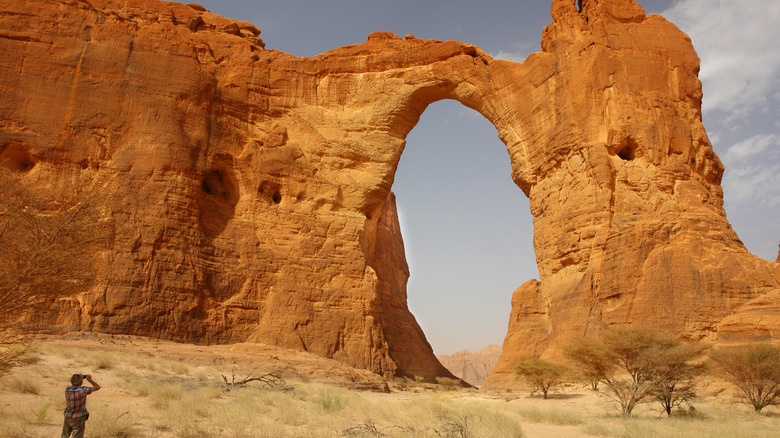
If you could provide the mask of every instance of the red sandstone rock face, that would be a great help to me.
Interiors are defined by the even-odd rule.
[[[780,266],[749,255],[725,219],[720,183],[723,167],[713,152],[700,121],[701,86],[696,76],[699,62],[688,38],[660,16],[645,16],[640,6],[632,1],[604,0],[585,2],[581,14],[568,1],[553,1],[553,20],[542,39],[543,52],[554,57],[557,73],[551,77],[559,90],[552,119],[557,120],[555,136],[548,149],[555,151],[544,177],[530,190],[531,208],[535,218],[535,245],[542,283],[528,282],[515,292],[504,354],[486,386],[504,387],[514,385],[513,363],[532,356],[559,358],[561,345],[611,324],[641,324],[674,330],[687,337],[714,340],[743,339],[757,333],[771,337],[780,327],[775,319],[765,320],[758,316],[777,314],[780,304],[771,298],[778,285]]]
[[[510,155],[515,183],[530,197],[541,282],[529,281],[514,293],[511,321],[501,360],[488,385],[503,385],[516,361],[534,355],[555,357],[564,343],[610,324],[641,323],[670,328],[690,337],[716,339],[721,332],[735,339],[757,327],[756,315],[776,312],[780,265],[750,256],[725,219],[720,182],[723,169],[701,126],[698,60],[688,38],[660,16],[649,16],[632,0],[589,0],[580,13],[571,0],[553,0],[553,20],[544,33],[541,50],[522,63],[494,60],[471,44],[400,38],[387,32],[374,32],[364,44],[340,48],[309,59],[265,49],[253,25],[212,15],[199,7],[149,0],[62,1],[3,3],[0,20],[0,163],[32,187],[87,177],[99,182],[106,199],[101,209],[114,231],[98,282],[92,289],[52,304],[51,314],[35,316],[40,324],[113,333],[128,333],[196,343],[261,342],[311,352],[385,375],[420,375],[429,380],[448,373],[439,363],[406,305],[407,270],[391,187],[405,138],[429,103],[452,98],[481,113],[495,125]],[[766,333],[778,333],[776,323],[769,320]]]

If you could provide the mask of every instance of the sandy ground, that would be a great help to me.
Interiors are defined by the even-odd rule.
[[[723,435],[718,434],[719,425],[695,425],[706,432],[652,432],[662,415],[657,406],[648,404],[637,407],[636,416],[649,424],[637,423],[638,430],[651,429],[645,435],[634,435],[617,415],[616,406],[584,387],[572,386],[553,392],[548,400],[525,392],[484,393],[473,390],[445,390],[434,385],[416,385],[412,382],[386,382],[377,375],[312,355],[258,344],[244,344],[204,347],[125,336],[72,334],[63,336],[40,338],[36,343],[36,362],[17,368],[0,380],[0,423],[7,423],[6,428],[0,427],[0,437],[31,437],[58,436],[61,425],[62,393],[72,373],[90,373],[103,388],[89,397],[89,406],[122,406],[123,410],[142,414],[152,409],[149,398],[129,388],[123,367],[131,369],[138,382],[172,382],[186,386],[198,379],[220,387],[221,375],[230,379],[279,372],[286,379],[320,383],[358,392],[360,397],[379,406],[440,397],[478,403],[518,415],[524,436],[531,438],[551,438],[599,436],[733,436],[727,431],[753,428],[757,437],[780,436],[780,408],[767,408],[764,416],[752,416],[746,407],[734,403],[723,387],[711,385],[704,390],[710,395],[699,402],[711,418],[731,412],[739,412],[741,417],[724,426]],[[182,436],[140,421],[136,426],[137,436],[163,437]],[[44,403],[53,405],[41,419],[31,419],[36,407]],[[561,419],[551,415],[534,416],[534,409],[568,414]],[[34,385],[34,390],[24,390],[25,383]],[[326,436],[343,436],[335,432]],[[26,426],[7,426],[13,423]]]

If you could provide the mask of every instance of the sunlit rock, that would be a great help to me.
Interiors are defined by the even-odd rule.
[[[98,181],[105,199],[100,209],[113,231],[96,284],[81,294],[53,301],[48,313],[25,316],[36,327],[127,333],[195,343],[260,342],[315,353],[387,376],[447,376],[406,305],[407,268],[391,188],[406,137],[430,102],[454,98],[492,121],[507,149],[516,185],[529,197],[534,220],[534,243],[541,279],[526,283],[515,293],[509,330],[501,359],[488,384],[501,386],[513,378],[511,365],[534,354],[555,359],[566,342],[613,324],[652,324],[693,338],[718,339],[720,327],[734,337],[756,326],[774,340],[780,321],[755,321],[780,307],[776,298],[780,266],[749,254],[726,220],[720,183],[723,169],[701,125],[699,62],[688,37],[660,16],[648,15],[632,0],[589,0],[579,12],[573,1],[553,0],[553,20],[543,33],[542,50],[521,63],[495,60],[471,44],[399,37],[389,32],[373,32],[363,44],[339,48],[312,58],[299,58],[266,48],[251,24],[219,17],[198,6],[148,0],[60,1],[5,1],[0,21],[0,164],[31,186],[44,186],[80,175]]]

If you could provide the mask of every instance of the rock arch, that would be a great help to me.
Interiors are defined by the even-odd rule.
[[[776,334],[776,324],[756,316],[777,310],[780,266],[749,255],[724,217],[720,180],[723,169],[701,126],[698,60],[688,38],[660,16],[647,16],[633,0],[601,0],[552,2],[552,22],[544,31],[541,50],[521,63],[495,60],[469,43],[401,38],[386,32],[372,33],[364,44],[336,49],[313,58],[298,58],[265,48],[254,26],[184,5],[145,0],[75,3],[64,0],[34,5],[11,2],[0,24],[15,36],[0,40],[3,61],[0,111],[5,123],[0,145],[25,144],[40,165],[24,182],[40,185],[88,160],[107,182],[111,195],[103,209],[117,230],[100,283],[79,295],[53,303],[49,326],[143,335],[199,343],[256,341],[305,350],[386,375],[444,375],[405,304],[405,271],[391,186],[405,138],[429,103],[445,98],[457,100],[491,120],[508,149],[515,183],[531,200],[540,277],[515,291],[504,355],[489,384],[506,385],[514,360],[532,355],[555,356],[563,343],[611,324],[646,323],[671,328],[687,336],[722,340]],[[224,193],[214,220],[199,220],[213,192]],[[32,17],[24,30],[13,25],[14,16]],[[64,14],[70,18],[54,29],[47,24]]]

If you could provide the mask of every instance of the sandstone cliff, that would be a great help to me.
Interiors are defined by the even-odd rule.
[[[658,15],[645,16],[643,9],[633,1],[604,0],[582,2],[581,12],[567,1],[553,1],[553,22],[546,28],[542,42],[543,53],[553,56],[557,72],[553,77],[558,90],[556,108],[549,116],[558,121],[550,148],[549,169],[530,191],[541,282],[529,281],[514,292],[509,328],[502,357],[486,386],[514,386],[513,363],[532,356],[559,358],[559,347],[572,339],[597,332],[605,324],[641,324],[674,330],[689,338],[725,341],[744,339],[776,339],[777,319],[758,316],[776,315],[780,305],[777,295],[780,266],[750,255],[726,221],[720,184],[723,166],[713,152],[700,120],[701,88],[697,77],[698,59],[687,36]]]
[[[252,24],[221,18],[197,6],[147,0],[34,1],[5,1],[0,12],[0,163],[25,185],[43,187],[88,179],[101,188],[103,221],[112,230],[110,246],[100,253],[99,280],[89,289],[52,303],[47,313],[25,316],[27,325],[132,334],[196,343],[259,342],[311,352],[385,375],[447,376],[406,305],[407,270],[391,189],[405,138],[429,103],[452,98],[481,113],[494,124],[507,148],[516,184],[531,199],[540,281],[529,281],[515,292],[509,329],[500,361],[488,384],[501,385],[510,379],[513,362],[534,355],[554,357],[565,342],[612,324],[643,323],[669,328],[693,338],[776,337],[778,321],[761,319],[760,315],[778,314],[780,266],[749,255],[725,219],[720,182],[723,170],[701,125],[698,60],[689,39],[663,17],[648,15],[633,0],[588,0],[579,12],[571,0],[554,0],[540,51],[522,63],[494,60],[473,45],[451,41],[418,40],[375,31],[364,44],[339,48],[312,58],[299,58],[266,48]]]
[[[491,345],[473,353],[468,350],[462,350],[450,355],[436,355],[439,362],[455,376],[474,386],[479,386],[483,385],[498,361],[503,347],[496,345]]]

